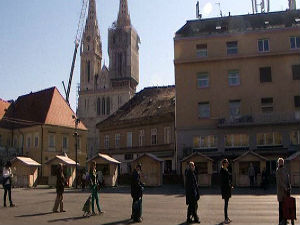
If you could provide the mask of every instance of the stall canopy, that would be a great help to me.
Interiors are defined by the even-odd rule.
[[[92,158],[88,160],[88,163],[98,158],[104,159],[102,160],[109,162],[107,163],[111,163],[120,164],[122,162],[120,162],[106,154],[98,153],[97,155]]]
[[[13,159],[12,162],[13,163],[17,162],[18,161],[19,161],[24,164],[28,166],[40,166],[42,165],[30,158],[24,157],[17,157]]]

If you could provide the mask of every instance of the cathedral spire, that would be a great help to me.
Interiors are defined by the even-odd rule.
[[[128,10],[128,4],[127,0],[120,0],[119,12],[117,21],[117,25],[118,27],[122,27],[131,26],[130,16]]]

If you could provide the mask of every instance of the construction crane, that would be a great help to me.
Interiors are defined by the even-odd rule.
[[[62,82],[66,96],[66,101],[69,105],[69,98],[72,81],[75,64],[78,48],[80,44],[82,36],[84,25],[85,20],[86,16],[87,7],[89,0],[82,0],[82,6],[79,20],[76,33],[75,40],[75,46],[71,68],[68,85],[67,89],[66,89],[64,81],[62,81]]]

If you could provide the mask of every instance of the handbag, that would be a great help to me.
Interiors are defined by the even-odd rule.
[[[296,220],[296,199],[292,197],[288,196],[284,199],[283,204],[283,218],[289,220]]]

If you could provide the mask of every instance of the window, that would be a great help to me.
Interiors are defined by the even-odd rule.
[[[97,98],[97,115],[100,115],[101,111],[101,102],[100,98]]]
[[[231,70],[229,71],[228,72],[228,80],[229,86],[235,86],[240,85],[240,78],[239,71],[237,70]]]
[[[107,108],[106,106],[107,111],[107,115],[111,114],[110,113],[110,99],[108,96],[106,100],[106,104]]]
[[[197,44],[196,47],[196,51],[197,57],[207,57],[208,55],[207,48],[207,44]]]
[[[35,134],[34,139],[34,147],[36,147],[36,149],[39,145],[39,138],[38,134]]]
[[[157,129],[151,129],[151,143],[152,145],[156,145],[157,143]]]
[[[240,100],[232,100],[228,102],[230,103],[229,104],[230,116],[234,118],[240,116]]]
[[[261,83],[268,82],[272,82],[271,67],[264,67],[259,69],[260,71],[260,81]]]
[[[299,131],[294,131],[290,132],[290,144],[293,145],[299,145],[300,143],[300,131],[298,130]]]
[[[300,107],[300,96],[294,96],[294,103],[295,107]]]
[[[119,134],[115,134],[115,146],[117,149],[120,145],[120,134],[118,133]]]
[[[144,130],[140,130],[139,133],[139,146],[143,146],[144,142]]]
[[[211,135],[207,135],[209,136],[200,136],[194,137],[194,148],[204,149],[213,148],[217,148],[217,136]]]
[[[197,78],[197,84],[198,88],[205,88],[209,86],[209,80],[208,73],[198,73]]]
[[[273,112],[273,98],[262,98],[261,101],[261,109],[263,113]]]
[[[261,39],[259,40],[258,41],[258,51],[261,52],[269,52],[269,40],[267,39]]]
[[[300,64],[298,65],[292,65],[292,68],[293,80],[300,80]]]
[[[128,132],[127,135],[127,147],[130,147],[131,149],[132,145],[132,132]]]
[[[104,140],[104,147],[105,149],[109,149],[109,135],[105,135]]]
[[[238,42],[236,41],[231,41],[233,42],[228,42],[226,43],[227,47],[227,55],[233,55],[238,53]]]
[[[133,154],[125,154],[124,158],[126,159],[124,160],[132,160],[133,158]]]
[[[170,142],[171,136],[171,128],[169,127],[165,127],[164,130],[164,143],[166,144],[170,144],[171,140]]]
[[[103,96],[102,101],[102,115],[105,115],[106,111],[106,106],[105,99]]]
[[[62,148],[64,149],[68,149],[68,137],[67,136],[63,136],[62,141]]]
[[[90,61],[87,61],[87,72],[88,82],[90,82],[90,80],[91,68]]]
[[[229,134],[224,136],[225,141],[224,139],[225,144],[225,148],[243,147],[248,147],[249,145],[249,136],[246,134]]]
[[[290,37],[290,48],[293,49],[299,49],[300,47],[300,37]]]
[[[18,147],[18,140],[17,136],[14,136],[14,138],[13,147],[16,148]],[[1,135],[0,134],[0,139],[1,139]],[[1,147],[1,143],[0,144]],[[1,142],[1,140],[0,141]]]
[[[210,116],[210,107],[209,102],[201,102],[203,103],[198,103],[198,113],[199,118],[209,118]]]
[[[55,135],[53,134],[49,134],[48,137],[48,146],[50,151],[53,150],[55,150]]]
[[[275,146],[282,145],[282,135],[278,132],[271,132],[267,133],[258,133],[257,136],[257,146]]]
[[[29,134],[26,139],[26,147],[29,148],[31,147],[31,137]]]

